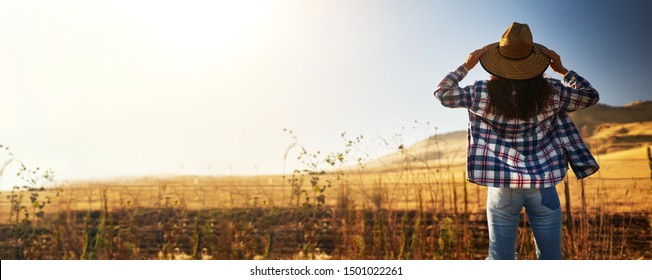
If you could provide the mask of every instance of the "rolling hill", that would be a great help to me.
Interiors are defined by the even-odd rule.
[[[623,106],[611,106],[603,104],[597,104],[590,108],[574,112],[570,115],[576,125],[581,131],[586,142],[594,154],[605,154],[634,149],[652,144],[652,101],[639,101]],[[389,154],[372,161],[368,166],[373,167],[387,167],[408,162],[413,165],[431,166],[444,166],[452,168],[463,167],[465,162],[467,131],[457,131],[433,136],[418,142],[411,146],[405,147],[394,153]]]
[[[603,104],[597,104],[589,108],[570,113],[570,115],[578,129],[581,129],[585,137],[595,134],[600,127],[609,124],[621,124],[652,121],[652,101],[637,101],[624,106],[611,106]]]

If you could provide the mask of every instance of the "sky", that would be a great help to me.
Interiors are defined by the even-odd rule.
[[[7,165],[0,185],[6,186],[21,162],[29,167],[52,168],[57,181],[149,175],[191,174],[208,175],[278,174],[302,167],[295,157],[298,146],[325,153],[343,150],[342,132],[350,139],[362,134],[364,140],[357,149],[371,158],[391,152],[402,143],[408,145],[433,134],[466,129],[467,118],[463,109],[444,109],[432,94],[439,80],[464,62],[469,52],[498,40],[512,22],[528,23],[536,41],[560,53],[564,65],[589,80],[601,94],[601,103],[617,106],[652,98],[648,84],[652,59],[652,1],[360,1],[331,0],[299,1],[281,0],[195,1],[1,0],[0,5],[0,145],[7,146],[18,161]],[[478,65],[461,84],[488,78],[488,74]],[[291,129],[301,143],[284,155],[295,140],[283,129]],[[1,151],[0,164],[10,157],[9,152]]]

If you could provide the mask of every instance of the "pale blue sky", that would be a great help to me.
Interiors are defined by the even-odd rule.
[[[378,138],[409,144],[428,136],[437,126],[439,133],[464,129],[467,123],[465,111],[444,109],[431,94],[442,76],[462,64],[469,52],[498,40],[513,20],[529,24],[535,41],[559,52],[566,67],[585,77],[601,92],[603,104],[622,105],[641,99],[652,99],[646,82],[650,76],[652,25],[650,1],[215,1],[48,1],[0,1],[0,144],[7,145],[28,165],[54,168],[59,180],[174,173],[227,174],[282,173],[284,151],[292,141],[281,129],[292,129],[308,149],[326,152],[341,150],[340,133],[365,136],[364,146],[373,156],[390,152]],[[488,78],[486,72],[478,65],[462,83]],[[414,121],[431,123],[429,130],[413,129]],[[290,159],[286,171],[299,166]]]

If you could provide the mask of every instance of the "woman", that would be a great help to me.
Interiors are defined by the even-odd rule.
[[[444,106],[452,108],[467,108],[469,120],[467,159],[467,180],[488,187],[487,208],[487,218],[490,238],[488,259],[515,259],[515,245],[520,211],[524,206],[535,238],[538,259],[561,259],[561,213],[559,199],[555,187],[566,175],[569,162],[578,180],[597,172],[599,166],[587,148],[567,113],[594,105],[599,99],[599,94],[586,80],[563,66],[559,55],[532,41],[532,35],[527,24],[513,23],[499,41],[471,53],[464,64],[446,76],[438,86],[434,94]],[[457,85],[478,62],[492,75],[490,81],[477,81],[472,85],[462,88]],[[563,77],[563,81],[542,77],[548,66]]]

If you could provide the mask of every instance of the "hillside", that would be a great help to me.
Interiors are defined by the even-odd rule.
[[[652,144],[652,101],[639,101],[621,107],[598,104],[590,108],[571,113],[570,115],[576,125],[581,131],[586,142],[590,147],[593,153],[605,154],[632,149]],[[409,163],[415,165],[458,167],[465,163],[466,143],[467,136],[465,131],[457,131],[440,135],[433,136],[418,142],[412,146],[406,147],[395,153],[389,154],[371,162],[369,166],[382,166],[387,167],[392,165]]]
[[[457,131],[440,135],[435,135],[418,142],[411,146],[402,148],[398,152],[386,155],[370,162],[368,167],[388,167],[403,164],[409,164],[413,167],[440,166],[462,166],[465,162],[467,131]]]
[[[646,122],[618,123],[607,123],[596,126],[596,128],[593,134],[585,138],[585,142],[590,146],[592,152],[602,154],[610,153],[632,149],[652,144],[652,121],[648,121]]]
[[[599,126],[610,123],[619,124],[652,121],[652,101],[637,101],[621,107],[602,104],[597,104],[589,108],[570,113],[570,115],[578,129],[581,129],[585,137],[593,135]]]

